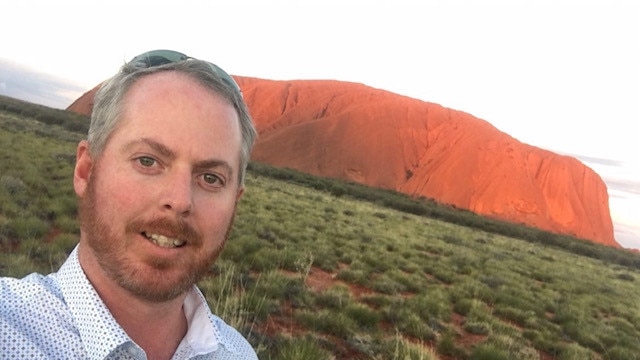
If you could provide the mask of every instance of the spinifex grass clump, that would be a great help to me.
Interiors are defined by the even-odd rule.
[[[551,359],[636,359],[640,353],[640,286],[640,255],[487,219],[422,200],[412,199],[398,194],[252,163],[247,179],[247,190],[239,205],[235,227],[224,253],[200,285],[214,311],[246,335],[262,359]],[[70,131],[65,119],[47,120],[54,126],[41,123],[36,115],[23,116],[0,108],[0,274],[20,277],[34,271],[46,273],[57,269],[78,240],[77,207],[71,184],[75,147],[82,134]]]

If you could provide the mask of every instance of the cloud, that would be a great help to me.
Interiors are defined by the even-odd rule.
[[[61,79],[39,72],[36,70],[24,67],[6,60],[0,58],[0,95],[3,95],[39,104],[55,108],[64,109],[70,105],[73,101],[83,94],[87,90],[82,87],[69,81]]]
[[[621,246],[625,248],[636,249],[640,249],[640,227],[636,226],[631,226],[622,224],[618,224],[615,228],[615,233],[614,235],[616,240]]]
[[[621,179],[615,179],[609,178],[604,180],[608,187],[612,196],[620,196],[618,192],[630,194],[640,195],[640,181]]]
[[[604,180],[611,195],[618,196],[622,193],[629,195],[633,194],[640,195],[640,170],[633,164],[623,161],[615,159],[599,158],[580,155],[569,155],[576,158],[594,170]]]
[[[569,155],[575,157],[581,161],[582,162],[606,166],[622,166],[625,164],[621,161],[610,159],[600,158],[582,155]]]

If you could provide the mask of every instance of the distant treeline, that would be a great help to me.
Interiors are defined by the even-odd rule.
[[[302,185],[311,188],[327,192],[335,196],[346,196],[374,203],[403,212],[445,221],[488,232],[521,239],[526,241],[548,245],[577,254],[628,267],[640,269],[640,254],[624,249],[619,249],[564,235],[557,234],[535,228],[484,217],[469,211],[441,204],[432,199],[416,198],[394,191],[369,187],[360,184],[339,180],[308,175],[292,169],[280,169],[266,164],[251,162],[248,170],[255,174]],[[31,118],[48,125],[58,125],[69,131],[86,134],[88,130],[89,117],[68,111],[55,109],[0,95],[0,111],[10,112],[25,118]]]

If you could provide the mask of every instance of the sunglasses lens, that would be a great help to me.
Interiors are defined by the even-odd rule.
[[[187,60],[191,58],[186,55],[172,50],[154,50],[134,57],[130,62],[136,69],[142,69]],[[241,94],[241,90],[233,78],[218,66],[209,62],[210,67],[220,78]]]
[[[184,54],[177,52],[169,50],[155,50],[136,56],[129,62],[137,68],[147,68],[175,62],[187,60],[189,57]]]

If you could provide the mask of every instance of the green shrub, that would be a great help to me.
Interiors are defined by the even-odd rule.
[[[345,313],[358,324],[360,328],[367,329],[373,329],[377,326],[381,319],[380,313],[371,309],[368,306],[356,303],[352,303],[344,309]]]
[[[333,287],[326,291],[321,292],[315,296],[315,302],[316,306],[323,308],[336,310],[340,310],[351,304],[352,300],[348,291],[348,288],[339,285]]]
[[[8,237],[12,237],[18,240],[40,238],[47,233],[49,226],[47,223],[36,217],[32,216],[29,216],[25,218],[20,217],[12,219],[7,225],[7,227],[9,232]]]
[[[375,279],[371,280],[371,289],[379,293],[392,295],[396,294],[401,293],[407,290],[405,286],[395,281],[385,274],[383,274],[376,277]]]
[[[489,334],[490,329],[490,325],[489,324],[485,322],[471,321],[465,321],[463,328],[469,333],[476,335],[485,335]]]
[[[499,349],[494,345],[484,343],[486,344],[481,344],[475,347],[469,357],[469,360],[510,360],[509,354],[503,350]]]
[[[344,281],[350,283],[363,285],[367,280],[367,275],[364,271],[360,270],[345,269],[338,272],[336,276],[336,279]]]
[[[423,343],[414,343],[403,338],[398,334],[395,338],[385,343],[383,348],[378,353],[376,359],[384,360],[388,359],[393,360],[435,360],[439,359],[434,350],[428,347]]]
[[[64,233],[68,233],[72,234],[79,235],[80,232],[78,220],[74,217],[64,217],[58,218],[54,221],[54,226],[62,232]]]
[[[392,318],[395,326],[403,335],[423,341],[432,341],[436,339],[436,332],[422,319],[416,314],[406,311],[397,311]],[[389,311],[394,311],[394,308]]]
[[[635,277],[632,275],[628,273],[620,273],[622,274],[618,274],[616,277],[621,280],[626,281],[632,282],[635,281]]]
[[[322,333],[332,335],[342,339],[347,339],[356,331],[357,325],[353,320],[342,313],[338,313],[336,314],[325,311],[316,312],[302,311],[300,312],[296,312],[295,317],[296,320],[306,327]]]
[[[76,234],[65,233],[61,233],[53,239],[50,246],[56,251],[62,254],[67,255],[71,253],[71,252],[79,242],[79,236]]]
[[[467,352],[456,344],[455,335],[448,333],[446,333],[438,340],[437,345],[437,349],[440,354],[452,357],[458,359],[463,359],[467,357]]]
[[[606,355],[609,360],[636,360],[640,359],[640,354],[636,351],[626,348],[619,347],[614,345],[613,347],[606,349]]]
[[[459,314],[464,316],[468,315],[474,305],[475,301],[474,299],[461,299],[457,301],[455,301],[453,307],[453,311]]]
[[[328,351],[320,346],[318,340],[307,336],[302,338],[292,338],[279,346],[277,352],[277,359],[282,360],[298,360],[302,359],[309,360],[332,360],[335,358],[330,351]]]

